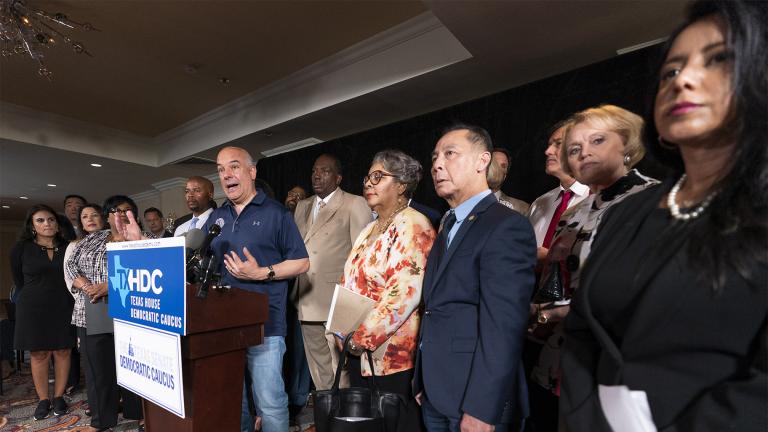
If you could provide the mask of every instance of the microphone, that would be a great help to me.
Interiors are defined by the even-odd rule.
[[[198,254],[202,257],[206,257],[208,254],[208,249],[210,245],[214,238],[218,236],[221,232],[221,227],[217,224],[212,224],[210,227],[208,232],[201,245],[197,248]]]
[[[206,298],[211,285],[213,284],[214,280],[218,278],[216,271],[218,267],[218,260],[215,255],[211,254],[202,259],[200,266],[200,271],[198,279],[199,283],[198,290],[196,294],[196,298],[204,299]]]
[[[196,297],[203,299],[207,297],[209,288],[217,277],[216,271],[218,267],[218,260],[214,254],[209,252],[210,245],[214,238],[220,234],[221,228],[217,223],[210,226],[208,233],[199,247],[195,255],[199,260],[199,270],[197,276],[197,280],[199,285]]]
[[[205,234],[202,230],[197,228],[193,228],[182,235],[185,237],[185,247],[188,249],[195,250],[199,249],[205,239]]]

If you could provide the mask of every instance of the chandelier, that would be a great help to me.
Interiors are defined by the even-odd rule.
[[[37,62],[39,67],[38,72],[41,77],[51,80],[53,74],[46,66],[43,60],[43,51],[61,42],[70,46],[75,53],[91,56],[81,43],[73,40],[64,32],[75,29],[86,31],[98,31],[89,23],[80,23],[72,20],[62,13],[51,13],[32,7],[23,0],[0,0],[0,53],[4,59],[17,55],[28,55]]]

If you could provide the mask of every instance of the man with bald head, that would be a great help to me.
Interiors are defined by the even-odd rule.
[[[251,156],[246,150],[236,147],[225,147],[217,155],[217,166],[220,182],[228,201],[212,212],[202,229],[207,232],[212,223],[222,227],[221,234],[211,242],[211,250],[221,261],[222,284],[245,290],[266,294],[269,299],[269,318],[265,324],[263,344],[247,348],[246,366],[251,378],[250,387],[244,390],[252,392],[256,411],[262,420],[262,431],[267,432],[283,432],[289,429],[288,401],[282,376],[283,356],[285,352],[286,320],[286,307],[288,280],[307,271],[309,267],[308,255],[301,236],[292,216],[281,203],[267,197],[263,190],[255,188],[257,168]],[[250,431],[254,424],[244,392],[241,430]]]
[[[209,179],[199,176],[193,176],[187,180],[185,188],[185,199],[188,207],[192,214],[192,218],[177,227],[174,232],[174,236],[179,236],[184,234],[191,229],[200,228],[204,226],[213,210],[210,204],[213,198],[214,188],[213,184]]]

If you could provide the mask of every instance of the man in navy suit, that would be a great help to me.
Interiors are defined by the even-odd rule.
[[[441,229],[429,255],[423,285],[424,308],[414,383],[414,393],[422,405],[423,420],[429,431],[491,431],[500,423],[506,405],[515,408],[514,418],[521,419],[527,414],[526,390],[521,358],[530,298],[533,290],[537,243],[531,225],[523,216],[499,203],[488,187],[486,173],[491,159],[492,143],[488,133],[482,128],[466,125],[455,125],[445,132],[433,151],[431,172],[437,194],[448,202],[451,208],[444,218]]]

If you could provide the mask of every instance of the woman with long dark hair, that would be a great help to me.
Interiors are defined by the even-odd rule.
[[[768,73],[764,56],[768,49],[768,5],[764,2],[726,1],[699,1],[691,5],[686,23],[669,39],[659,71],[653,114],[648,133],[654,136],[651,152],[675,172],[667,182],[628,199],[607,216],[582,276],[582,289],[576,293],[566,323],[566,337],[562,360],[563,382],[560,410],[569,430],[618,431],[644,423],[647,430],[692,431],[768,431],[767,295],[768,265],[768,102]]]
[[[56,212],[46,205],[35,205],[28,209],[21,239],[14,247],[10,255],[13,278],[19,292],[17,300],[17,315],[14,339],[16,350],[30,351],[32,377],[39,402],[34,414],[35,421],[47,418],[52,410],[56,416],[67,414],[68,407],[63,397],[69,372],[71,348],[75,345],[75,335],[70,322],[73,306],[73,299],[67,292],[63,276],[63,264],[66,242],[60,232]],[[55,376],[53,402],[49,399],[48,371],[51,355],[55,360],[54,372]]]

